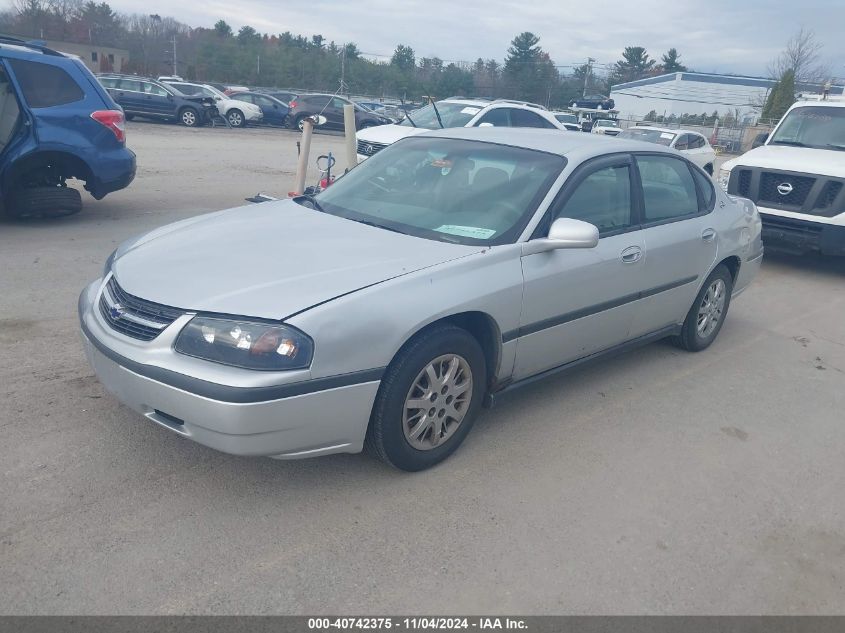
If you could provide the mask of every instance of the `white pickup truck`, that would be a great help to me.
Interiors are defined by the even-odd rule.
[[[763,224],[763,239],[767,246],[799,253],[815,252],[825,255],[845,256],[845,101],[813,101],[807,100],[795,103],[787,112],[763,144],[740,156],[724,163],[719,173],[719,183],[727,193],[751,199],[757,205]]]

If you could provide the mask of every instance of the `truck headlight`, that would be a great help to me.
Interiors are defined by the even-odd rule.
[[[731,170],[721,169],[719,171],[718,182],[719,186],[723,189],[723,191],[727,192],[730,178]]]
[[[175,349],[178,353],[226,365],[248,369],[270,371],[304,369],[310,366],[313,354],[313,342],[308,336],[296,329],[287,325],[264,323],[245,320],[198,316],[192,319],[181,331],[176,341]]]

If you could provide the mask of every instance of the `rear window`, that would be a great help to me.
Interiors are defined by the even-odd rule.
[[[33,108],[49,107],[66,104],[84,99],[84,94],[81,88],[66,71],[59,67],[41,63],[14,59],[10,59],[9,62],[20,86],[24,97],[29,106]]]

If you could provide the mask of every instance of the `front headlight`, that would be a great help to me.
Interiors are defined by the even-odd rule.
[[[175,349],[179,353],[213,362],[247,369],[271,371],[309,368],[313,354],[313,341],[305,334],[290,326],[238,320],[196,316],[184,327],[177,338]]]
[[[724,169],[720,169],[719,173],[718,182],[719,186],[723,189],[723,191],[727,192],[730,178],[731,171]]]

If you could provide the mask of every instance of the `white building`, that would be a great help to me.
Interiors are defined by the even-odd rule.
[[[753,122],[759,117],[761,108],[775,81],[771,79],[687,72],[677,72],[611,86],[610,96],[615,102],[615,108],[619,110],[622,118],[641,119],[653,110],[657,115],[710,114],[716,111],[722,114],[739,112],[739,116]],[[831,95],[843,95],[843,86],[834,86],[831,90]],[[818,93],[820,89],[816,86],[805,86],[806,92]]]

